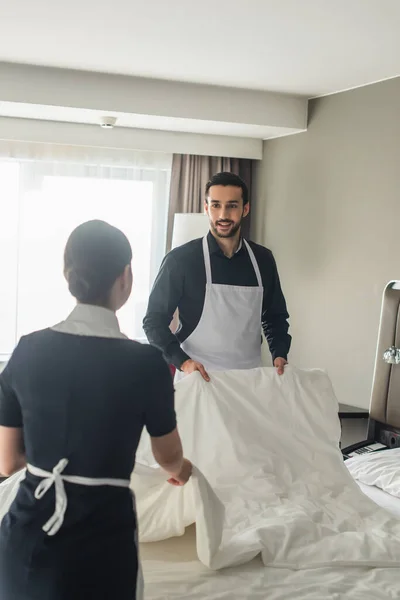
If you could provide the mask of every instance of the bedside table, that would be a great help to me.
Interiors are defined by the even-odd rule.
[[[363,409],[345,404],[339,403],[339,419],[359,419],[368,418],[369,414],[369,410]]]
[[[341,424],[342,431],[341,438],[341,447],[345,448],[351,445],[366,439],[367,435],[369,412],[368,410],[340,403],[339,404],[339,411],[338,413]]]

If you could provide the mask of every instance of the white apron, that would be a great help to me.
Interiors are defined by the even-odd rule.
[[[64,485],[64,481],[83,486],[106,486],[130,488],[130,480],[117,479],[113,478],[91,478],[79,476],[67,475],[63,475],[63,471],[68,464],[68,460],[65,458],[60,460],[51,473],[27,463],[27,470],[35,476],[42,478],[35,491],[35,499],[41,499],[54,484],[55,488],[55,511],[51,518],[44,524],[42,528],[47,535],[52,536],[56,534],[62,526],[67,506],[67,496]],[[138,540],[138,527],[136,527],[135,538],[135,543],[137,552],[138,568],[135,600],[143,600],[144,587],[139,555]],[[137,522],[135,498],[131,490],[132,495],[133,505],[136,520]]]
[[[249,244],[243,240],[246,247],[259,284],[255,287],[216,284],[212,283],[211,265],[207,237],[203,237],[203,251],[206,275],[206,290],[203,311],[198,325],[189,337],[180,346],[190,358],[203,364],[207,372],[216,371],[257,368],[261,366],[261,320],[263,297],[263,286],[260,271],[253,252]],[[184,374],[177,371],[176,380],[181,379]]]

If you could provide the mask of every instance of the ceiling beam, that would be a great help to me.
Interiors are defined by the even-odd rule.
[[[81,146],[125,150],[139,150],[157,152],[214,156],[228,156],[234,158],[246,158],[258,160],[262,158],[262,140],[240,137],[224,136],[126,128],[122,127],[117,127],[111,130],[104,130],[97,126],[82,124],[45,121],[29,119],[0,117],[0,140],[7,142],[30,142],[44,144],[57,144],[65,146]]]
[[[289,95],[241,89],[202,85],[81,71],[5,63],[0,63],[0,101],[38,105],[67,107],[82,109],[100,110],[104,112],[130,113],[160,117],[167,117],[226,123],[254,125],[304,131],[307,126],[307,99]]]

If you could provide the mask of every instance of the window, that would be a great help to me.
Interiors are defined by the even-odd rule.
[[[167,212],[168,169],[105,167],[43,162],[2,160],[0,164],[0,254],[1,260],[0,295],[0,361],[7,359],[21,336],[33,331],[50,326],[64,319],[74,305],[63,276],[63,252],[68,236],[77,225],[91,219],[102,219],[124,231],[132,245],[134,284],[131,298],[118,314],[122,331],[131,338],[143,340],[142,322],[151,286],[164,254]]]

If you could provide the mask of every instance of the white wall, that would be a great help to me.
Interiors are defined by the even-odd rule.
[[[305,133],[266,142],[264,146],[264,156],[257,173],[258,187],[253,238],[270,247],[275,253],[290,314],[293,345],[289,360],[298,366],[326,368],[332,379],[339,401],[368,408],[372,380],[380,312],[381,295],[387,282],[400,277],[400,78],[317,100],[311,102],[309,130]]]

